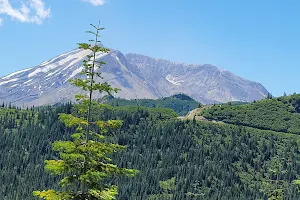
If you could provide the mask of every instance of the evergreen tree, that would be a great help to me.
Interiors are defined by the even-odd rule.
[[[104,134],[110,129],[120,128],[122,124],[121,120],[93,121],[91,113],[92,109],[103,106],[92,99],[95,91],[111,95],[112,92],[116,92],[119,90],[111,87],[107,82],[97,83],[96,78],[102,80],[103,78],[99,70],[105,63],[96,60],[97,53],[108,53],[110,50],[99,45],[99,32],[104,29],[91,24],[95,31],[86,31],[95,36],[95,40],[89,40],[95,44],[79,43],[79,48],[92,53],[83,62],[83,69],[80,75],[86,75],[86,79],[77,78],[70,81],[72,84],[84,90],[88,95],[79,94],[75,96],[80,103],[77,107],[77,113],[69,114],[60,114],[59,119],[68,127],[76,127],[76,133],[72,134],[72,140],[66,141],[55,141],[53,144],[53,150],[59,152],[60,160],[45,160],[45,170],[54,175],[60,175],[64,178],[58,183],[65,189],[61,191],[50,190],[46,191],[35,191],[32,195],[48,200],[71,199],[103,199],[108,200],[115,199],[118,192],[118,188],[107,180],[106,178],[123,175],[131,177],[135,175],[137,171],[132,169],[120,168],[112,163],[111,154],[126,147],[108,142]]]

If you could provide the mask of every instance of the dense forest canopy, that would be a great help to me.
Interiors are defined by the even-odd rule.
[[[254,107],[260,111],[262,123],[270,126],[269,130],[263,130],[257,126],[238,126],[234,123],[230,124],[218,124],[209,122],[192,120],[183,121],[176,118],[177,114],[173,110],[164,108],[148,108],[140,106],[118,106],[104,105],[100,108],[93,110],[92,117],[96,119],[119,119],[124,121],[120,130],[112,130],[107,133],[112,142],[127,146],[126,150],[113,154],[113,159],[118,166],[141,170],[134,179],[118,178],[106,180],[119,185],[118,199],[126,200],[137,199],[256,199],[267,199],[273,196],[283,195],[286,199],[300,199],[298,188],[291,182],[299,177],[300,172],[299,151],[300,136],[296,134],[278,132],[274,127],[269,118],[265,118],[263,114],[274,115],[281,119],[285,117],[288,113],[292,116],[298,114],[297,95],[288,97],[283,97],[276,99],[263,100],[252,104],[234,106],[227,105],[217,106],[204,112],[209,112],[223,108],[230,110],[231,117],[240,113],[241,106],[248,112]],[[33,199],[31,192],[37,189],[57,188],[58,177],[51,176],[45,172],[43,163],[45,159],[52,159],[57,157],[56,153],[52,151],[51,146],[52,141],[69,139],[74,130],[66,127],[58,120],[58,113],[77,113],[77,106],[68,104],[52,107],[49,106],[25,110],[4,107],[0,109],[0,181],[1,179],[0,190],[1,199],[7,200],[16,199]]]
[[[215,105],[211,108],[205,110],[202,114],[205,118],[210,119],[221,121],[232,124],[239,125],[243,125],[257,128],[261,129],[292,133],[296,134],[300,134],[300,94],[296,94],[288,96],[284,96],[277,98],[266,99],[252,103],[243,105],[237,105],[237,106],[229,104],[221,105]]]
[[[141,106],[153,108],[169,108],[174,110],[178,115],[183,116],[187,114],[190,111],[196,108],[201,104],[196,101],[187,95],[183,94],[178,94],[171,96],[158,99],[140,99],[130,100],[122,99],[110,98],[106,98],[105,103],[116,106]]]

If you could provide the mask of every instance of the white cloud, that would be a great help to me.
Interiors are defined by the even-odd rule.
[[[21,3],[21,7],[19,8],[13,8],[9,1],[10,0],[0,0],[0,15],[6,15],[15,20],[17,20],[21,22],[41,24],[43,20],[49,17],[50,17],[50,12],[51,14],[50,8],[46,8],[44,3],[43,0],[27,0]]]
[[[47,18],[50,17],[50,12],[51,14],[50,8],[46,9],[43,0],[30,0],[30,6],[35,10],[36,14],[33,18],[35,22],[39,24],[43,22],[41,21]]]
[[[3,23],[3,19],[2,16],[7,16],[14,20],[15,20],[26,23],[31,23],[42,24],[43,20],[50,17],[51,9],[46,7],[44,0],[28,0],[18,1],[22,3],[20,3],[20,7],[11,6],[13,5],[10,3],[15,1],[13,0],[0,0],[0,27]],[[105,4],[106,0],[82,0],[90,3],[95,6],[100,6]]]
[[[105,1],[106,0],[82,0],[88,2],[95,6],[99,6],[104,5]]]

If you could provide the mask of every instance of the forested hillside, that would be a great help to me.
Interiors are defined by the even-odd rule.
[[[138,107],[134,106],[114,106],[104,105],[99,109],[93,109],[93,118],[106,120],[111,119],[120,119],[124,120],[122,128],[116,131],[108,131],[109,141],[128,146],[126,150],[113,154],[113,160],[121,167],[132,168],[141,170],[135,178],[119,178],[107,180],[116,183],[119,187],[118,199],[122,200],[143,199],[191,199],[266,199],[272,196],[284,195],[286,199],[299,199],[298,188],[291,182],[299,178],[300,170],[299,155],[299,146],[300,136],[293,134],[270,131],[224,124],[216,124],[208,122],[184,121],[176,119],[177,114],[170,109]],[[65,127],[58,119],[58,113],[77,113],[76,107],[67,104],[55,107],[45,107],[23,110],[12,108],[2,108],[0,114],[0,191],[1,199],[7,200],[18,199],[32,199],[32,190],[56,188],[58,179],[54,178],[44,171],[44,159],[56,158],[58,156],[51,149],[51,143],[56,140],[68,139],[75,130]],[[253,105],[265,105],[269,101],[280,103],[285,99],[295,111],[290,110],[292,115],[297,113],[297,106],[285,96],[282,100],[264,100]]]
[[[221,121],[232,124],[239,125],[243,125],[257,128],[261,129],[300,134],[300,94],[294,94],[294,95],[268,99],[263,100],[248,104],[235,106],[230,104],[224,105],[216,105],[209,109],[206,109],[202,114],[205,118],[210,119]]]
[[[44,167],[44,160],[57,157],[52,150],[52,141],[69,139],[71,134],[74,130],[65,127],[58,119],[58,113],[71,113],[71,104],[67,104],[55,107],[44,107],[26,110],[22,110],[14,108],[1,108],[0,127],[0,191],[1,199],[11,200],[12,199],[33,199],[32,192],[38,188],[42,188],[46,189],[51,187],[56,184],[58,179],[54,178],[45,172]],[[105,106],[100,110],[94,110],[94,115],[98,115],[104,119],[119,118],[124,120],[123,128],[126,130],[131,126],[137,125],[142,118],[148,118],[154,121],[160,120],[161,121],[176,117],[177,115],[174,111],[167,109],[154,109],[131,107],[117,107]],[[73,112],[78,112],[74,108]]]
[[[183,116],[187,114],[190,111],[196,108],[201,104],[199,103],[190,97],[184,94],[178,94],[170,97],[166,97],[158,99],[137,99],[133,100],[119,99],[114,98],[112,99],[107,98],[106,103],[108,104],[116,106],[141,106],[153,108],[169,108],[174,110],[178,115]]]

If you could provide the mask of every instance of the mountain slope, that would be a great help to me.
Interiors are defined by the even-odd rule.
[[[38,105],[51,104],[59,102],[63,102],[73,100],[74,95],[80,91],[79,89],[69,84],[68,80],[80,76],[82,61],[88,53],[87,51],[77,49],[61,55],[39,65],[39,66],[16,72],[0,79],[0,101],[10,102],[18,104],[24,103],[27,105]],[[108,54],[98,54],[97,59],[104,60],[107,64],[102,69],[104,80],[108,82],[114,86],[123,89],[118,94],[125,98],[134,98],[137,96],[142,96],[145,98],[156,98],[147,88],[147,87],[143,81],[125,67],[129,65],[126,61],[125,57],[119,51],[112,51]]]
[[[261,84],[246,80],[226,71],[219,69],[215,66],[207,64],[201,65],[196,65],[180,63],[176,63],[161,59],[153,59],[153,58],[137,54],[127,54],[126,57],[133,66],[136,65],[138,69],[139,76],[145,78],[148,83],[153,86],[153,92],[157,91],[158,95],[165,96],[170,96],[170,95],[182,92],[201,102],[207,103],[235,101],[251,101],[264,98],[268,93],[266,89]]]
[[[150,98],[154,99],[169,96],[180,93],[185,93],[201,103],[206,103],[236,101],[251,101],[264,98],[268,92],[261,84],[243,79],[227,71],[223,71],[212,65],[191,65],[173,62],[165,60],[152,58],[137,54],[130,54],[124,55],[117,50],[113,50],[107,54],[98,54],[97,58],[108,63],[100,70],[103,72],[104,80],[113,86],[123,89],[116,96],[127,99],[146,98]],[[13,73],[0,79],[0,101],[11,102],[17,105],[43,105],[74,100],[74,94],[79,93],[78,89],[69,84],[68,80],[80,76],[82,62],[90,52],[78,49],[76,49],[58,56],[37,66]]]

